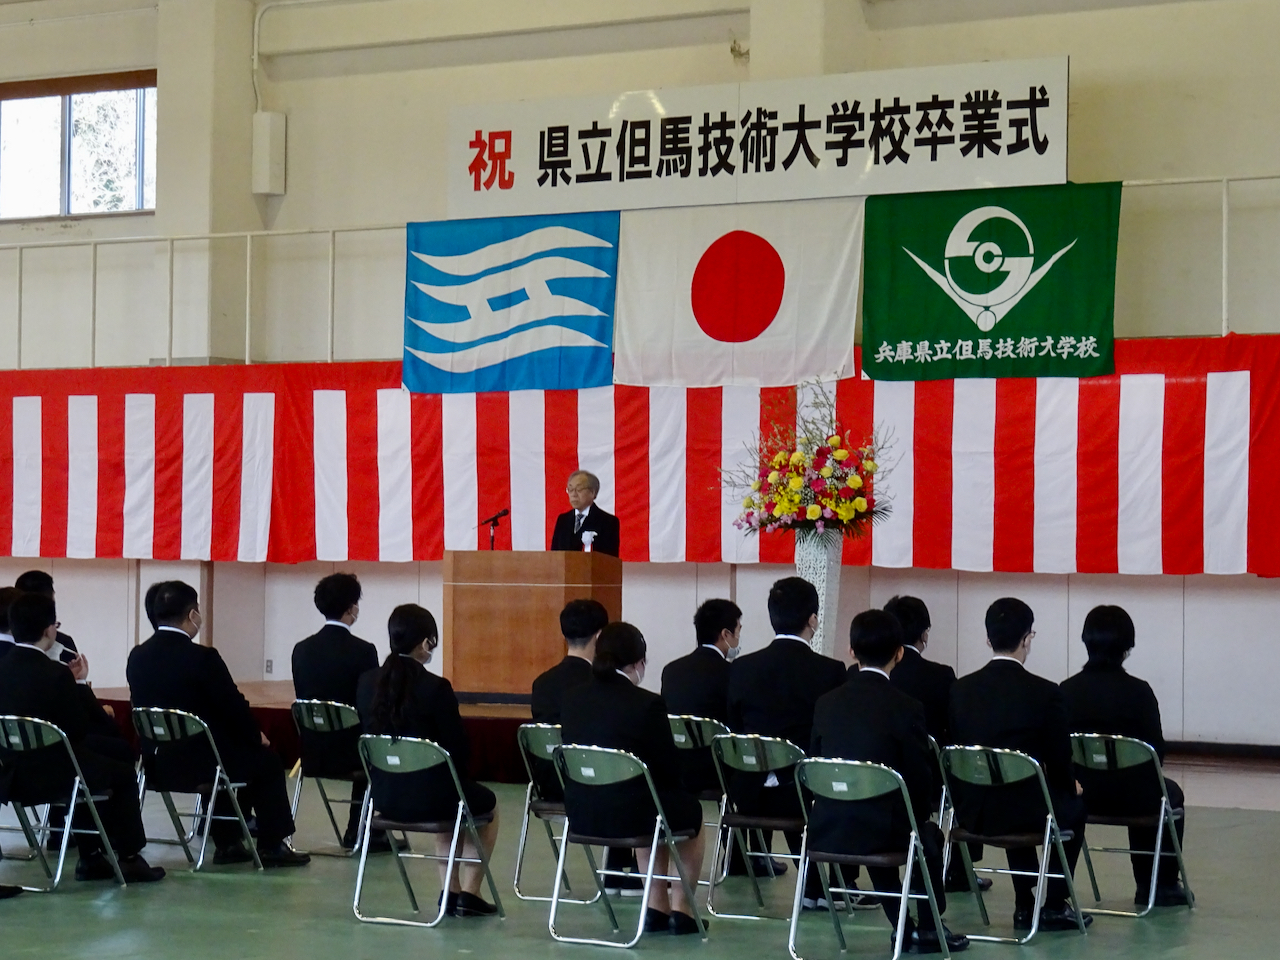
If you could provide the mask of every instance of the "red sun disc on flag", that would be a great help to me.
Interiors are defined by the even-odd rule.
[[[701,330],[715,340],[728,343],[742,343],[758,337],[774,321],[781,303],[785,284],[785,269],[779,254],[769,242],[756,234],[736,229],[715,240],[702,255],[694,271],[691,286],[691,305],[694,316]]]

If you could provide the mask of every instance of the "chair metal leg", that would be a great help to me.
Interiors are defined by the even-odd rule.
[[[52,880],[54,875],[49,865],[44,852],[44,845],[32,827],[25,807],[15,802],[13,806],[21,828],[28,843],[34,851],[36,859],[38,859],[47,878]],[[32,892],[37,892],[44,888],[31,887]]]
[[[913,834],[914,844],[918,857],[929,907],[935,923],[935,929],[938,933],[941,951],[945,960],[950,960],[950,950],[946,940],[942,918],[937,902],[937,898],[925,857],[924,848],[919,836]]]
[[[704,942],[708,939],[707,934],[707,927],[697,907],[696,900],[696,883],[691,886],[677,851],[676,843],[669,832],[665,832],[665,839],[670,863],[674,865],[681,884]],[[647,894],[645,901],[647,905]]]
[[[1068,889],[1069,901],[1075,913],[1079,931],[1082,936],[1087,934],[1083,913],[1080,906],[1075,888],[1072,872],[1063,847],[1060,830],[1054,818],[1050,815],[1049,819],[1052,833],[1053,846],[1057,853],[1064,881]],[[1050,860],[1047,844],[1043,852],[1045,861]]]
[[[892,960],[899,960],[905,935],[910,897],[910,888],[912,876],[916,861],[916,846],[919,838],[914,831],[911,835],[907,862],[905,866],[903,884],[899,898],[899,912],[894,937],[894,948]],[[937,929],[940,935],[939,939],[945,943],[945,939],[941,935],[941,926]]]
[[[595,879],[599,894],[599,898],[606,910],[613,932],[619,932],[620,928],[611,902],[605,889],[605,884],[596,863],[590,846],[583,847],[592,875]],[[563,836],[567,837],[568,827],[567,819]],[[561,850],[564,850],[566,843],[562,838]]]
[[[1101,896],[1090,854],[1088,843],[1086,839],[1082,846],[1082,851],[1085,861],[1091,885],[1093,895],[1096,903],[1101,902]]]
[[[306,776],[299,770],[295,783],[293,793],[291,800],[291,816],[296,820],[298,810],[299,806],[302,788]]]
[[[217,772],[218,781],[210,798],[209,823],[213,823],[215,801],[219,785],[228,795],[241,830],[242,837],[252,856],[256,869],[262,872],[264,868],[258,853],[257,846],[252,837],[239,803],[236,789],[223,769],[219,768]],[[208,835],[208,829],[206,835],[206,842]],[[202,846],[202,858],[204,852]]]
[[[1187,900],[1188,909],[1193,909],[1195,898],[1188,879],[1181,843],[1178,837],[1175,819],[1171,810],[1166,805],[1165,818],[1165,825],[1161,829],[1168,829],[1171,840],[1171,844],[1178,864],[1179,870]]]
[[[846,949],[842,927],[835,905],[835,899],[834,894],[829,885],[828,870],[824,868],[825,864],[819,863],[817,868],[824,898],[827,904],[827,911],[834,927],[837,937],[841,944],[842,952]]]
[[[594,938],[581,938],[567,936],[557,931],[556,924],[560,905],[565,902],[560,896],[568,847],[567,837],[569,826],[567,821],[561,839],[548,920],[548,931],[555,941],[566,943],[578,943],[598,946],[627,948],[634,945],[642,934],[645,916],[645,911],[642,906],[637,933],[630,942],[622,943],[617,941]],[[594,856],[589,846],[584,845],[584,851],[599,892],[599,899],[605,908],[613,934],[620,933],[620,927],[608,896]],[[643,900],[646,905],[653,874],[653,866],[656,849],[652,847],[645,883]],[[655,831],[654,845],[657,840]]]
[[[962,860],[970,886],[970,890],[975,896],[984,926],[990,926],[990,922],[981,888],[979,884],[967,843],[958,844],[961,854]]]
[[[122,888],[127,885],[119,863],[118,858],[100,818],[96,805],[87,786],[77,779],[77,785],[83,792],[83,798],[89,810],[102,844],[104,853],[113,870],[117,882]],[[60,875],[65,859],[68,839],[73,830],[70,809],[64,832],[59,868]]]
[[[796,947],[797,928],[802,906],[803,893],[810,865],[807,847],[807,827],[802,836],[802,843],[799,862],[797,866],[797,880],[793,900],[793,904],[789,927],[788,942],[788,952],[793,960],[803,960],[798,953]],[[840,935],[843,949],[843,934],[841,930]]]
[[[186,835],[186,829],[183,825],[172,798],[172,793],[162,790],[161,795],[177,835],[177,843],[181,846],[189,864],[195,864],[195,858],[190,850],[189,839]]]
[[[499,919],[505,919],[505,911],[490,866],[490,851],[486,851],[483,845],[477,828],[469,809],[465,809],[466,827],[474,845],[489,888],[498,911]]]
[[[325,811],[327,815],[335,836],[337,842],[341,848],[343,836],[342,830],[333,814],[332,806],[335,801],[330,800],[325,789],[321,778],[315,778],[316,785],[321,796]],[[299,783],[302,779],[302,775],[299,773]],[[347,801],[348,807],[351,802]]]

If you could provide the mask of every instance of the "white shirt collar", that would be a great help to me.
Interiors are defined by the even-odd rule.
[[[167,631],[176,633],[188,639],[192,638],[183,630],[179,628],[167,625],[161,625],[157,627],[157,632],[162,631]]]
[[[791,639],[803,644],[807,647],[809,646],[809,641],[801,637],[796,635],[779,633],[775,635],[775,639]]]
[[[43,656],[48,656],[48,652],[34,644],[22,643],[17,643],[15,640],[15,647],[23,647],[37,651]]]
[[[5,633],[0,633],[0,642],[12,644],[16,644],[16,642],[11,634]]]
[[[887,680],[890,679],[889,674],[881,668],[878,668],[866,666],[861,666],[859,672],[860,674],[871,673],[879,674]]]
[[[351,633],[351,626],[339,620],[325,620],[325,626],[334,626],[341,627]]]
[[[904,644],[904,649],[909,649],[919,654],[920,652],[917,647],[911,644]]]
[[[992,662],[999,660],[1004,661],[1012,661],[1025,669],[1025,665],[1015,657],[1007,655],[996,654],[991,657]]]
[[[712,650],[718,654],[724,659],[728,659],[725,654],[715,643],[711,644],[701,644],[700,649],[708,649]]]

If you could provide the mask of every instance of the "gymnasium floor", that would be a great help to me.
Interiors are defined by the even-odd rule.
[[[245,867],[211,868],[197,876],[188,872],[178,847],[151,844],[146,856],[172,871],[164,883],[119,890],[107,883],[79,884],[69,879],[57,895],[27,895],[0,903],[0,955],[6,959],[174,960],[266,960],[372,960],[413,955],[527,959],[621,956],[603,949],[553,943],[547,932],[547,904],[519,902],[510,889],[523,789],[499,784],[502,826],[495,867],[507,919],[448,919],[433,931],[357,923],[350,911],[356,862],[319,856],[306,868],[257,874]],[[1073,933],[1041,934],[1019,957],[1248,958],[1280,955],[1280,918],[1273,895],[1280,848],[1280,770],[1264,766],[1245,767],[1202,764],[1177,769],[1193,799],[1271,808],[1193,807],[1188,810],[1188,866],[1197,896],[1197,910],[1164,909],[1143,921],[1098,916],[1085,939]],[[786,923],[715,920],[707,944],[693,937],[646,936],[637,950],[673,957],[786,957]],[[889,926],[880,912],[858,911],[847,929],[850,957],[888,956]],[[384,911],[403,911],[407,905],[392,862],[385,856],[371,859],[368,901]],[[825,913],[804,916],[799,950],[808,960],[840,956]],[[317,848],[333,841],[315,792],[304,793],[297,846]],[[1127,906],[1134,890],[1126,858],[1096,856],[1102,891]],[[544,836],[534,835],[526,873],[528,886],[546,889],[553,866]],[[955,894],[946,919],[953,931],[976,932],[981,924],[971,896]],[[1007,880],[999,880],[988,902],[995,931],[1011,929],[1012,897]],[[600,908],[568,907],[561,928],[607,934]],[[781,916],[790,908],[791,875],[770,885],[769,906]],[[168,836],[162,804],[153,796],[146,809],[149,836]],[[413,876],[423,907],[436,902],[434,873],[421,868]],[[744,880],[733,879],[723,889],[724,902],[750,903]],[[0,882],[15,881],[34,866],[8,861],[0,864]],[[975,943],[969,956],[1009,957],[1008,946]],[[619,912],[621,923],[634,922],[637,900],[627,900]],[[0,841],[11,852],[21,846],[18,838],[5,832]],[[1082,896],[1089,897],[1082,860],[1079,875]],[[579,868],[575,889],[587,882]],[[7,807],[0,821],[13,822]]]

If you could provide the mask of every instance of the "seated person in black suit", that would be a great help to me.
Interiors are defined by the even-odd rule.
[[[1062,692],[1057,685],[1024,669],[1034,635],[1032,610],[1017,598],[1001,598],[990,605],[984,622],[993,657],[985,667],[956,681],[951,690],[950,731],[955,744],[1011,749],[1028,754],[1041,764],[1060,830],[1073,832],[1073,838],[1062,842],[1072,872],[1084,840],[1086,812],[1073,771],[1070,737]],[[1039,784],[1035,779],[977,790],[957,783],[954,800],[958,822],[972,832],[990,835],[1043,832],[1046,813]],[[1049,880],[1047,897],[1040,919],[1039,930],[1077,930],[1076,915],[1067,901],[1068,891],[1064,880]],[[1015,908],[1014,925],[1019,931],[1032,928],[1035,877],[1014,876]],[[1035,872],[1038,862],[1034,848],[1008,849],[1009,868]],[[1062,873],[1056,851],[1052,851],[1050,872]]]
[[[196,590],[182,581],[164,581],[152,595],[151,611],[158,626],[154,635],[129,653],[126,674],[133,706],[184,710],[200,718],[209,728],[231,781],[247,784],[237,794],[244,815],[254,810],[258,825],[257,849],[262,863],[268,867],[305,865],[310,856],[294,851],[285,841],[295,830],[282,760],[271,748],[217,649],[193,642],[203,622]],[[161,773],[159,781],[189,787],[211,782],[214,767],[212,753],[203,742],[193,741],[164,748],[163,766],[157,772],[154,757],[143,755],[149,779]],[[216,865],[251,861],[235,820],[216,820],[212,826]],[[223,795],[215,808],[218,814],[232,816],[232,807]]]
[[[668,663],[662,671],[661,694],[672,714],[694,716],[727,722],[730,664],[740,652],[741,610],[734,602],[723,599],[710,599],[701,604],[693,616],[697,645],[693,652]],[[709,747],[695,750],[680,750],[684,784],[695,795],[710,790],[719,791],[720,786]]]
[[[775,581],[768,596],[769,617],[776,636],[767,648],[737,658],[730,672],[728,703],[729,727],[736,732],[783,738],[805,749],[811,741],[814,708],[819,697],[844,683],[846,670],[842,662],[817,654],[809,645],[818,625],[819,600],[815,587],[797,576]],[[767,776],[736,772],[728,788],[740,812],[772,817],[800,817],[802,813],[791,769]],[[816,870],[811,875],[805,898],[807,908],[820,907],[821,885]],[[793,855],[800,851],[801,833],[788,831],[785,838]]]
[[[554,527],[550,549],[554,551],[583,551],[587,542],[591,551],[618,556],[620,548],[620,529],[617,517],[606,512],[594,502],[600,491],[600,482],[596,475],[579,469],[569,476],[566,489],[572,509],[558,516]]]
[[[14,585],[17,590],[26,593],[37,593],[57,602],[53,578],[49,573],[38,569],[25,572],[17,578]],[[47,655],[64,663],[70,662],[79,651],[72,637],[59,631],[54,645],[50,649]]]
[[[493,813],[493,820],[477,827],[481,843],[492,854],[499,828],[495,794],[486,787],[467,778],[469,743],[451,682],[426,670],[440,639],[433,614],[414,603],[397,606],[389,616],[388,629],[391,652],[380,666],[360,677],[357,702],[365,733],[428,739],[448,751],[457,772],[469,808],[474,816]],[[448,770],[444,765],[411,774],[388,775],[372,770],[372,787],[376,811],[385,817],[404,822],[453,821],[460,801]],[[479,864],[457,864],[446,906],[448,914],[461,917],[494,915],[497,909],[478,893],[485,874]],[[448,857],[452,837],[448,833],[435,835],[436,855]],[[478,854],[471,839],[464,834],[458,855],[475,859]],[[443,884],[447,865],[442,860],[437,864]]]
[[[701,869],[704,850],[702,835],[703,810],[698,800],[681,786],[677,750],[670,729],[667,706],[659,695],[642,689],[647,648],[641,632],[629,623],[610,623],[597,639],[591,681],[566,693],[562,716],[563,742],[625,750],[646,763],[672,831],[694,830],[694,837],[677,842],[677,852],[691,885],[696,884]],[[644,780],[633,780],[605,787],[585,788],[570,782],[566,788],[566,809],[573,831],[591,836],[652,836],[656,813]],[[647,906],[645,928],[649,932],[697,933],[697,925],[680,883],[653,882]],[[665,846],[657,847],[654,873],[674,875]],[[648,863],[650,848],[637,849],[638,860]]]
[[[320,579],[314,590],[314,605],[326,619],[322,629],[295,645],[292,655],[292,672],[296,698],[307,700],[325,700],[355,706],[359,676],[379,666],[378,651],[373,644],[355,636],[351,628],[358,616],[361,587],[356,577],[348,573],[336,573]],[[332,776],[345,779],[357,774],[352,786],[348,823],[342,841],[344,848],[354,848],[359,830],[359,817],[366,787],[357,750],[359,727],[320,738],[301,730],[303,765],[309,776]],[[371,838],[371,849],[390,850],[389,840],[384,835]]]
[[[1084,621],[1082,637],[1090,658],[1081,671],[1060,684],[1072,732],[1120,735],[1142,740],[1152,746],[1163,762],[1165,750],[1158,701],[1148,683],[1127,673],[1122,664],[1134,647],[1135,631],[1131,616],[1120,606],[1102,605],[1091,610]],[[1078,768],[1076,773],[1084,789],[1084,801],[1090,813],[1126,816],[1158,813],[1162,799],[1153,767],[1146,765],[1109,774]],[[1162,856],[1157,881],[1156,906],[1186,905],[1186,894],[1180,883],[1176,858]],[[1134,854],[1131,858],[1136,885],[1135,902],[1144,906],[1148,901],[1152,855]],[[1129,827],[1129,848],[1154,851],[1155,827]],[[1183,807],[1185,795],[1178,784],[1166,778],[1166,787],[1172,808]],[[1172,852],[1172,842],[1166,834],[1161,850]],[[1177,820],[1176,829],[1181,841],[1185,820]]]
[[[560,725],[563,700],[567,691],[590,681],[596,639],[609,621],[607,610],[600,602],[592,599],[575,599],[566,604],[560,615],[560,628],[566,642],[566,654],[560,663],[538,676],[532,684],[531,711],[533,722]],[[531,764],[542,797],[551,800],[563,799],[560,780],[550,760],[540,757],[531,757]],[[640,896],[644,884],[637,878],[610,876],[606,878],[606,888],[611,895]],[[636,870],[637,864],[634,853],[630,848],[609,848],[606,857],[606,867],[613,870]]]
[[[893,685],[921,703],[925,709],[926,731],[941,745],[949,745],[948,712],[951,685],[955,682],[955,673],[951,666],[925,659],[923,655],[928,643],[931,620],[927,606],[918,598],[910,596],[894,596],[884,605],[884,610],[894,616],[902,626],[904,641],[902,661],[890,676]]]
[[[531,713],[533,721],[538,723],[559,724],[564,695],[571,688],[588,682],[591,677],[591,664],[594,654],[596,640],[604,626],[609,622],[607,611],[601,602],[591,599],[576,599],[568,602],[560,614],[560,628],[566,643],[566,654],[560,663],[542,673],[533,681],[531,695]]]
[[[850,627],[850,646],[861,671],[817,701],[810,752],[811,756],[881,763],[898,772],[906,783],[940,914],[947,908],[942,882],[943,840],[939,827],[929,819],[936,801],[937,762],[927,739],[924,710],[919,702],[892,685],[892,676],[905,660],[900,622],[886,611],[870,610],[855,616]],[[816,797],[809,817],[810,848],[831,853],[862,854],[904,851],[912,830],[900,797],[892,796],[850,804]],[[938,952],[938,932],[926,901],[917,901],[917,918],[904,936],[904,949]],[[867,869],[876,890],[901,892],[902,882],[898,868],[871,867]],[[881,903],[891,923],[896,925],[899,901],[885,898]],[[968,939],[946,932],[948,946],[952,952],[968,947]],[[918,871],[913,878],[913,892],[925,892]]]
[[[96,806],[108,838],[117,855],[126,882],[151,882],[164,878],[164,869],[150,867],[139,853],[146,843],[141,817],[132,753],[121,737],[101,735],[70,670],[46,656],[56,640],[58,626],[54,601],[40,594],[22,594],[9,607],[10,624],[16,643],[0,670],[0,714],[27,716],[54,723],[66,734],[91,791],[110,794]],[[51,794],[66,799],[75,773],[60,751],[54,756],[11,754],[3,759],[9,770],[0,785],[0,800],[47,799]],[[114,873],[95,833],[76,835],[80,855],[75,874],[77,880],[114,879]],[[93,823],[86,807],[76,808],[75,827],[93,829]]]

